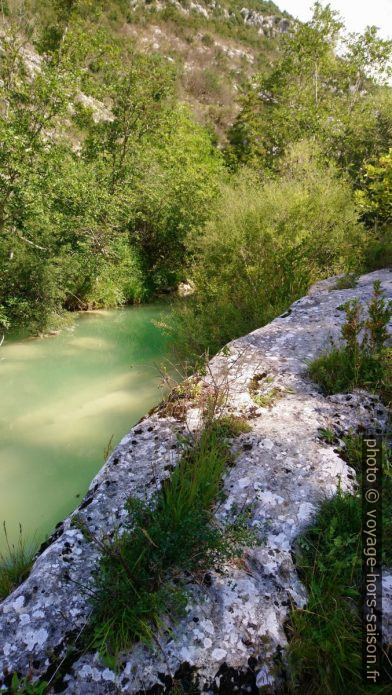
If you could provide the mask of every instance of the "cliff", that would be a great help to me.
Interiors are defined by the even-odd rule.
[[[149,500],[178,461],[178,433],[198,427],[200,414],[193,402],[186,403],[180,418],[164,404],[138,424],[124,438],[95,479],[79,508],[62,523],[36,561],[28,579],[0,605],[0,670],[4,683],[13,671],[50,680],[56,672],[62,674],[62,691],[70,695],[96,693],[170,693],[173,678],[186,686],[192,679],[194,692],[221,693],[257,693],[260,686],[276,693],[281,676],[277,664],[284,664],[287,641],[285,627],[291,604],[306,605],[306,592],[298,576],[292,553],[294,541],[313,519],[322,500],[335,494],[339,483],[343,490],[353,490],[356,475],[341,457],[336,444],[327,444],[320,436],[320,429],[331,429],[339,439],[348,431],[387,431],[387,411],[377,398],[363,391],[324,397],[307,376],[307,363],[327,347],[331,336],[337,341],[345,315],[340,306],[352,297],[368,304],[374,280],[380,279],[386,296],[392,299],[392,271],[386,270],[362,276],[354,289],[335,290],[333,278],[312,288],[308,296],[294,303],[287,313],[266,326],[233,342],[211,361],[204,383],[223,383],[228,393],[226,411],[246,418],[253,429],[232,442],[236,462],[223,479],[226,497],[216,514],[222,519],[234,506],[252,505],[252,523],[263,539],[258,546],[247,551],[243,562],[228,564],[201,583],[189,578],[190,597],[186,618],[172,627],[172,635],[160,638],[161,649],[150,650],[139,644],[122,656],[119,671],[114,673],[96,654],[69,649],[83,630],[90,610],[86,592],[100,553],[72,523],[76,514],[95,536],[109,533],[122,524],[125,515],[124,504],[129,495]],[[392,572],[384,571],[384,641],[392,642]],[[264,374],[269,377],[265,393],[259,385]],[[264,398],[254,400],[255,388]]]

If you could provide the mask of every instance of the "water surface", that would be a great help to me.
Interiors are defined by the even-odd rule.
[[[62,518],[76,506],[94,476],[103,464],[108,448],[112,448],[139,418],[163,398],[157,366],[167,356],[167,341],[161,330],[151,322],[159,318],[166,307],[154,305],[80,315],[73,328],[53,337],[5,342],[0,349],[0,523],[5,519],[11,539],[15,539],[20,521],[27,536],[35,532],[37,540],[42,540]],[[4,544],[0,532],[0,547]]]

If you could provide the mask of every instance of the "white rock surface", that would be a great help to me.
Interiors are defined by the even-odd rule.
[[[131,0],[130,7],[135,10],[141,7],[145,10],[152,9],[155,11],[161,11],[171,5],[184,15],[188,15],[192,12],[202,15],[205,19],[209,19],[221,16],[222,19],[228,21],[234,14],[232,10],[228,10],[219,3],[214,0],[206,0],[203,2],[197,2],[190,0],[189,4],[182,4],[177,0],[151,0],[146,4],[145,0]],[[296,26],[293,20],[279,15],[264,15],[255,10],[244,7],[239,11],[245,25],[256,26],[260,35],[271,38],[290,31]]]
[[[235,506],[252,505],[252,524],[260,536],[260,545],[246,552],[244,562],[225,566],[220,572],[211,572],[207,584],[190,584],[191,595],[186,618],[173,627],[172,636],[160,639],[162,649],[152,652],[138,644],[124,655],[118,672],[111,671],[96,654],[89,653],[62,661],[86,622],[90,611],[85,590],[98,559],[98,552],[72,524],[73,514],[59,526],[50,544],[38,558],[28,579],[0,605],[0,674],[28,673],[49,679],[57,668],[61,669],[64,692],[73,695],[129,693],[134,695],[168,693],[174,676],[188,688],[191,679],[199,693],[257,693],[262,685],[274,693],[278,684],[276,666],[285,660],[286,637],[284,627],[292,602],[303,606],[307,598],[292,559],[293,543],[301,531],[311,522],[321,501],[335,493],[339,482],[344,490],[353,489],[355,474],[340,457],[337,450],[320,439],[319,428],[333,428],[338,435],[361,428],[385,431],[387,415],[379,401],[365,392],[324,397],[307,376],[307,361],[327,347],[330,335],[337,339],[345,316],[340,305],[356,296],[366,305],[371,296],[373,280],[380,279],[387,296],[392,297],[392,271],[384,270],[361,277],[355,289],[331,291],[331,282],[313,287],[310,295],[294,303],[289,311],[266,326],[231,343],[226,350],[212,360],[209,381],[229,385],[228,411],[248,417],[253,431],[234,440],[237,459],[223,481],[227,496],[217,513],[221,519]],[[125,499],[130,495],[149,499],[177,461],[176,433],[186,426],[158,409],[136,426],[122,441],[93,482],[77,512],[94,534],[108,533],[122,523]],[[269,375],[268,387],[280,390],[271,407],[257,407],[249,390],[251,380],[260,373]],[[384,640],[392,642],[392,574],[385,573]],[[188,426],[194,428],[198,422],[198,411],[193,407],[188,410]]]

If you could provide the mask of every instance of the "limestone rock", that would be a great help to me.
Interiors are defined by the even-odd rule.
[[[99,557],[98,551],[71,522],[77,512],[94,535],[108,534],[121,525],[127,496],[150,499],[177,461],[176,434],[186,427],[195,428],[200,418],[196,407],[191,408],[179,422],[163,406],[130,430],[93,481],[84,502],[57,529],[48,546],[37,559],[28,579],[0,605],[0,674],[17,672],[49,679],[58,668],[63,675],[63,691],[69,695],[167,693],[174,677],[186,686],[192,679],[199,693],[257,693],[261,686],[274,693],[278,685],[277,664],[284,661],[287,642],[284,627],[292,603],[303,606],[307,598],[292,559],[293,542],[314,517],[321,500],[335,494],[339,483],[345,491],[353,489],[355,475],[334,449],[319,438],[320,428],[333,428],[338,437],[348,430],[362,428],[386,431],[388,413],[377,399],[363,391],[324,397],[307,376],[307,362],[327,347],[330,336],[338,340],[344,315],[340,305],[356,296],[365,306],[371,297],[373,280],[379,279],[387,296],[392,298],[392,271],[384,270],[361,277],[355,289],[331,290],[332,282],[314,287],[309,295],[294,303],[287,313],[266,326],[233,342],[210,362],[209,384],[225,384],[229,391],[227,411],[247,417],[253,429],[232,443],[238,458],[223,480],[227,498],[216,513],[223,519],[233,506],[252,505],[252,523],[260,536],[260,545],[246,552],[243,564],[230,564],[210,574],[208,586],[190,582],[191,597],[185,618],[174,626],[170,636],[160,638],[161,650],[151,651],[139,644],[123,655],[119,672],[112,672],[96,654],[89,653],[65,659],[68,650],[88,620],[90,610],[86,592]],[[392,574],[386,571],[384,579],[385,596],[384,615],[385,639],[392,642]],[[268,375],[275,397],[265,408],[255,404],[250,386],[262,382],[261,375]]]

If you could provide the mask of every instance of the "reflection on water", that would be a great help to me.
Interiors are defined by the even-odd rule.
[[[41,540],[54,525],[75,507],[103,462],[105,451],[110,439],[116,444],[135,422],[162,398],[157,365],[167,354],[167,340],[151,321],[162,316],[163,306],[146,306],[82,315],[74,328],[54,337],[5,343],[0,351],[0,524],[5,519],[11,538],[16,539],[19,520],[28,536],[35,532]]]

